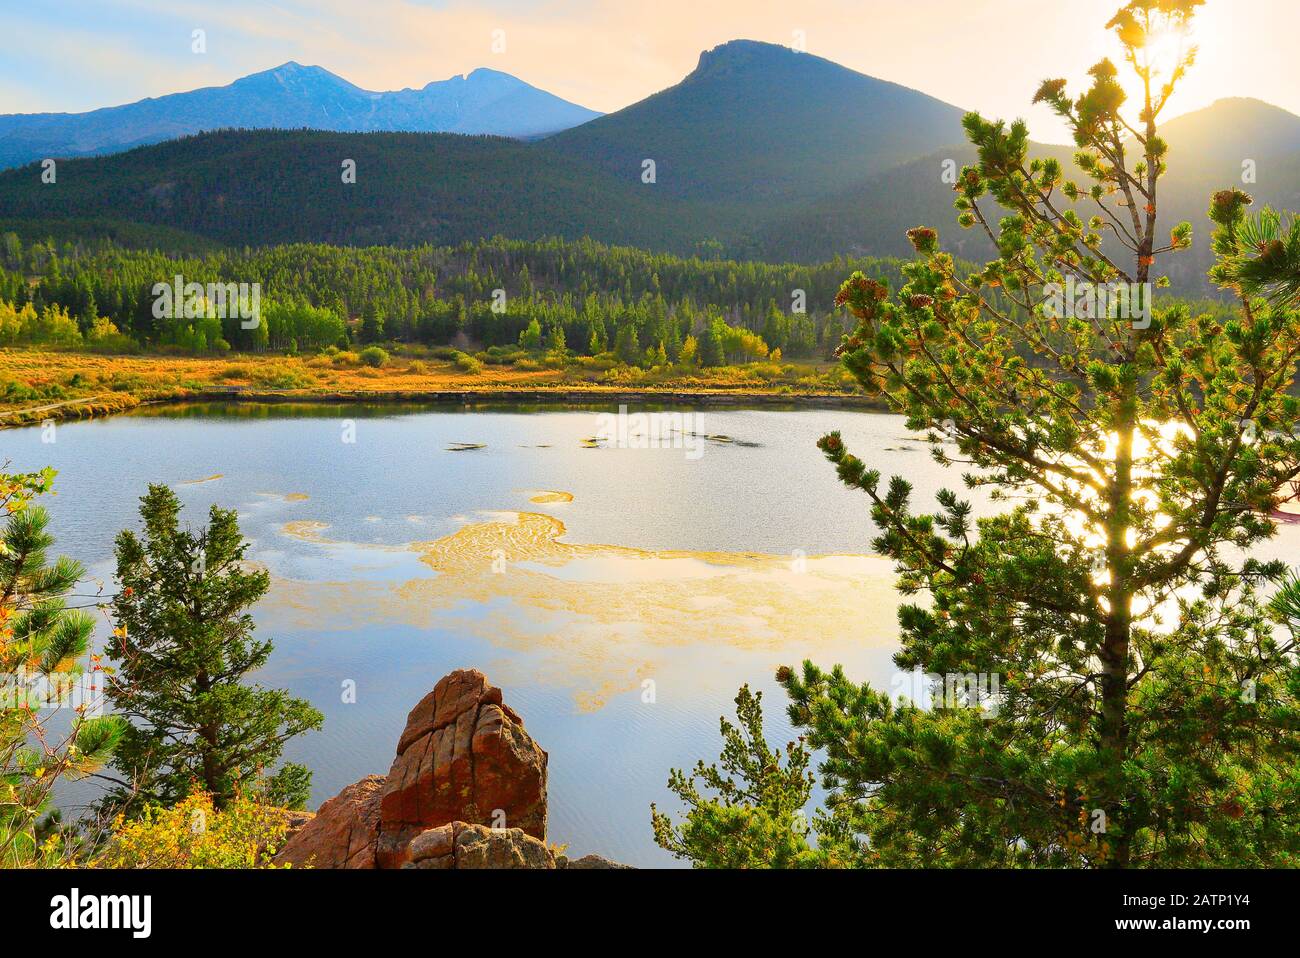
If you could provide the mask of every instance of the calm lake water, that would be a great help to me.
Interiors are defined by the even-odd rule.
[[[577,855],[596,852],[640,866],[674,864],[651,839],[648,804],[678,808],[666,785],[669,769],[717,758],[719,723],[742,682],[763,690],[770,740],[791,737],[773,670],[809,658],[888,688],[895,677],[896,602],[889,563],[869,555],[872,531],[865,497],[841,487],[814,442],[834,428],[871,467],[912,480],[919,505],[960,477],[937,466],[899,417],[845,410],[703,410],[686,428],[699,434],[697,450],[591,445],[612,409],[548,411],[355,406],[188,406],[59,426],[51,444],[38,428],[0,432],[0,457],[19,471],[54,465],[58,496],[48,502],[59,552],[79,559],[111,590],[112,541],[119,528],[138,526],[137,501],[151,481],[173,485],[195,524],[212,504],[238,508],[253,560],[271,571],[272,591],[254,610],[260,634],[275,640],[275,653],[258,679],[305,697],[325,714],[324,728],[292,742],[286,754],[314,769],[312,807],[368,773],[386,773],[407,713],[441,676],[458,666],[483,669],[550,755],[550,839]],[[1295,555],[1296,536],[1289,530],[1257,554]]]

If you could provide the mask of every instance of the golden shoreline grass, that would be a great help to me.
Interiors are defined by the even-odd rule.
[[[450,361],[397,355],[378,368],[351,361],[350,355],[293,357],[276,354],[236,354],[220,357],[149,355],[110,355],[31,349],[1,349],[0,354],[0,428],[122,413],[142,403],[227,396],[232,399],[405,401],[434,400],[461,393],[536,401],[538,394],[610,394],[670,397],[674,394],[746,397],[831,398],[861,401],[836,367],[762,363],[712,369],[596,370],[579,366],[527,370],[488,365],[470,373]]]

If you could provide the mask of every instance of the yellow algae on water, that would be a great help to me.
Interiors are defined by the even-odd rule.
[[[277,499],[286,502],[300,502],[309,501],[309,495],[302,493],[289,493],[259,492],[257,495],[267,498]]]
[[[183,481],[178,484],[182,485],[197,485],[216,481],[224,478],[224,474],[213,474],[213,475],[200,479]]]
[[[323,544],[329,541],[323,535],[324,530],[328,529],[329,525],[323,522],[310,520],[299,520],[284,524],[280,529],[284,534],[304,541]]]
[[[573,501],[574,496],[570,492],[547,490],[537,490],[534,495],[530,497],[530,502],[536,504],[568,503]]]
[[[556,517],[530,512],[485,513],[448,536],[402,547],[333,543],[325,537],[323,523],[286,523],[283,533],[308,542],[352,549],[405,549],[431,570],[429,577],[393,583],[275,581],[266,606],[267,615],[283,615],[291,627],[329,626],[361,630],[376,623],[397,623],[475,636],[504,649],[505,662],[490,665],[503,682],[511,672],[568,689],[579,711],[597,711],[616,696],[639,690],[648,677],[667,695],[710,686],[709,663],[743,660],[747,669],[765,670],[811,657],[823,662],[860,660],[867,650],[884,655],[898,640],[892,566],[886,559],[861,555],[791,557],[748,553],[645,550],[615,545],[565,542],[565,525]]]

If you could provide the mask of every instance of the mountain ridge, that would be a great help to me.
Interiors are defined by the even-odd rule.
[[[321,67],[290,60],[276,67],[247,75],[224,85],[198,88],[79,113],[30,113],[0,115],[0,168],[17,166],[40,159],[100,155],[216,129],[284,129],[311,128],[350,132],[390,131],[452,132],[534,138],[598,117],[599,113],[562,99],[509,74],[482,67],[416,88],[393,91],[368,91]]]
[[[883,169],[962,139],[961,109],[901,85],[871,77],[812,54],[755,40],[733,40],[702,52],[697,67],[680,82],[619,110],[546,138],[546,148],[585,158],[617,177],[640,180],[645,160],[655,160],[656,184],[672,195],[724,201],[742,187],[749,198],[793,199],[852,181],[859,166]],[[905,124],[888,123],[889,118],[906,115]],[[761,157],[760,169],[753,169],[753,157]]]
[[[457,243],[502,235],[513,239],[580,238],[688,255],[695,253],[780,262],[824,262],[836,256],[909,256],[905,230],[920,224],[940,229],[946,247],[967,260],[993,255],[978,232],[959,230],[943,171],[974,162],[974,150],[960,138],[961,109],[888,81],[880,81],[815,56],[754,41],[734,41],[703,52],[695,69],[676,84],[626,108],[546,138],[530,141],[441,133],[327,133],[308,131],[225,131],[139,148],[138,152],[60,163],[57,190],[41,184],[38,166],[0,172],[0,227],[43,239],[42,229],[94,235],[177,237],[244,246],[309,240],[347,245]],[[1199,292],[1209,292],[1209,198],[1217,190],[1241,185],[1262,204],[1300,211],[1300,117],[1254,98],[1229,98],[1164,123],[1162,134],[1171,145],[1170,172],[1161,189],[1161,222],[1192,221],[1196,235],[1192,253],[1169,258],[1170,276]],[[1031,155],[1057,157],[1073,172],[1071,146],[1031,144]],[[357,160],[357,182],[347,187],[338,181],[341,156]],[[644,178],[644,159],[654,159],[656,177]],[[303,79],[297,71],[274,82]]]

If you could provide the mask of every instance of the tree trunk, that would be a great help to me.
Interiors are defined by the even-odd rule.
[[[225,798],[219,790],[221,775],[216,756],[218,742],[217,738],[218,728],[212,724],[203,724],[198,731],[199,737],[204,744],[200,747],[203,783],[213,802],[215,808],[220,809],[225,806]],[[211,682],[205,670],[199,674],[196,684],[197,689],[201,694],[211,691]]]
[[[1109,609],[1101,658],[1103,671],[1101,744],[1107,777],[1104,805],[1108,829],[1113,821],[1122,829],[1110,842],[1112,867],[1128,867],[1130,854],[1131,828],[1124,809],[1123,764],[1127,756],[1128,734],[1126,710],[1127,702],[1128,663],[1133,593],[1127,536],[1132,482],[1132,465],[1135,430],[1130,404],[1120,418],[1113,480],[1110,490],[1107,551],[1111,582],[1108,592]]]

